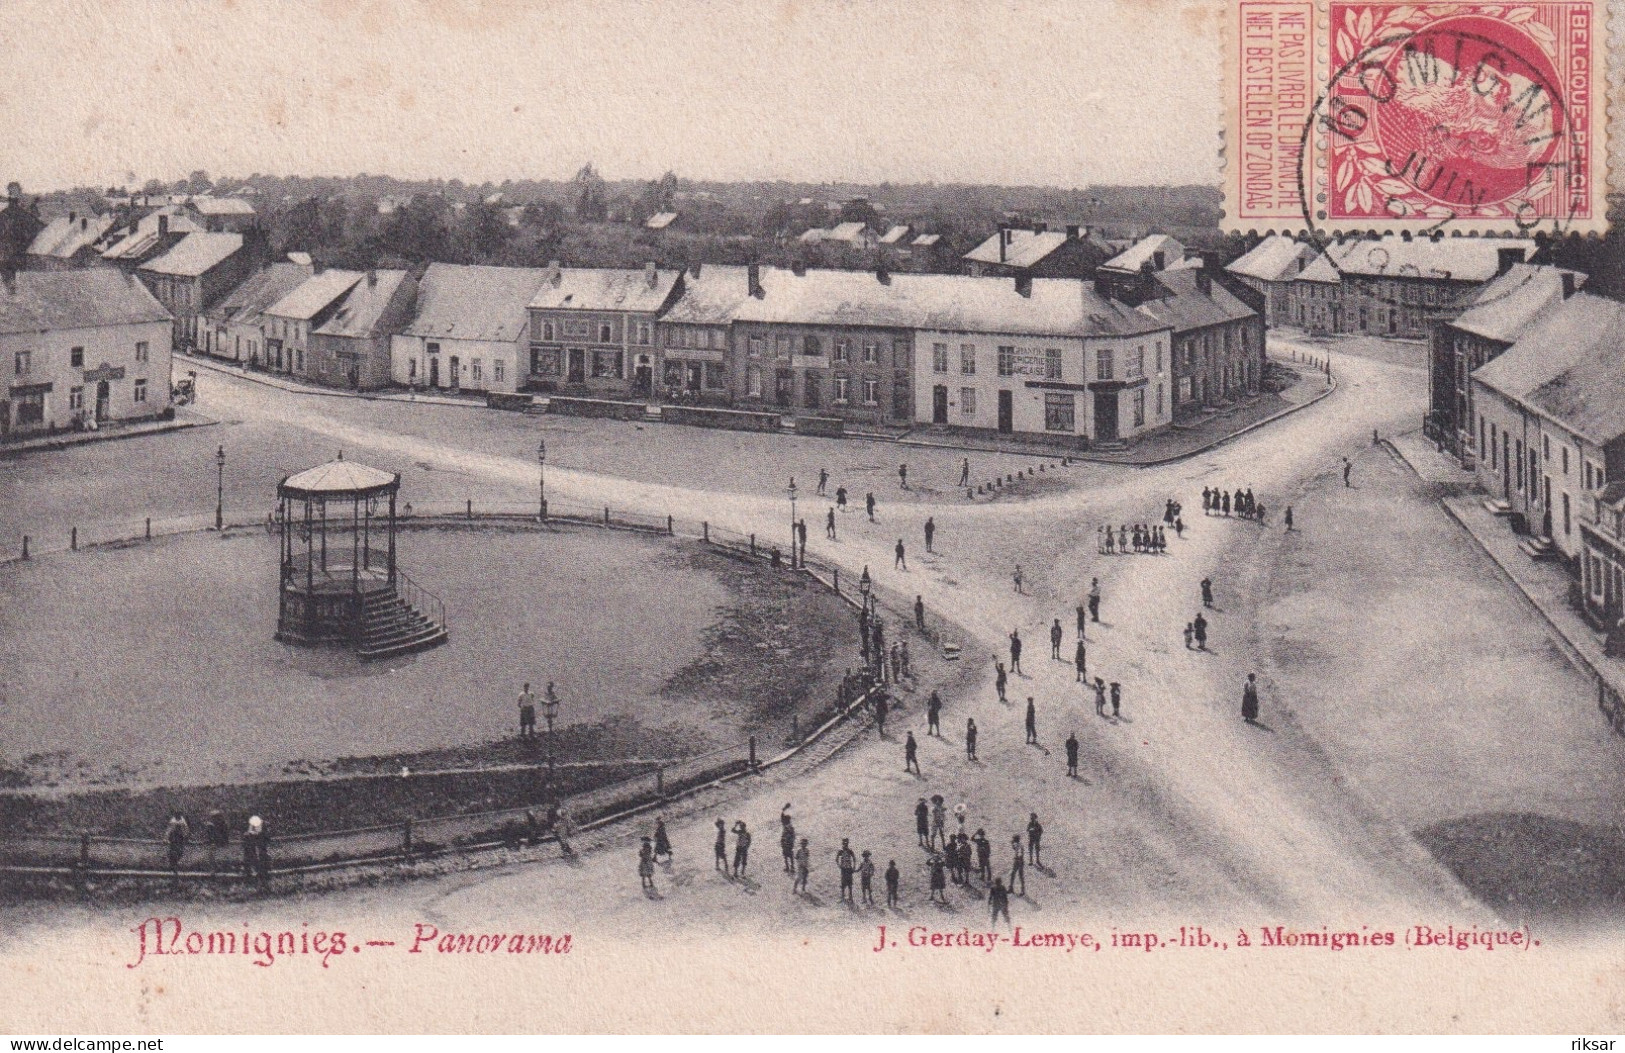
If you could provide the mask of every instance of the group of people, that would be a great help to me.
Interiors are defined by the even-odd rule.
[[[270,875],[269,843],[270,837],[263,818],[256,815],[250,817],[240,837],[242,852],[242,875],[264,884]],[[169,870],[177,880],[192,837],[191,825],[181,810],[173,810],[165,829],[164,840]],[[223,812],[217,809],[211,811],[203,829],[203,843],[207,851],[207,867],[211,873],[219,873],[219,866],[230,843],[229,827]]]
[[[1120,525],[1115,531],[1109,526],[1097,527],[1097,551],[1102,555],[1119,554],[1164,554],[1167,550],[1165,527],[1142,524]],[[1182,521],[1176,524],[1176,535],[1182,536]]]
[[[1263,524],[1266,520],[1266,510],[1264,505],[1257,503],[1250,488],[1233,490],[1229,492],[1216,488],[1204,487],[1203,494],[1204,511],[1206,515],[1236,516],[1255,520]]]

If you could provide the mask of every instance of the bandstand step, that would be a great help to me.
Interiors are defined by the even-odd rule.
[[[357,653],[360,658],[368,661],[397,656],[434,647],[446,642],[448,638],[447,629],[429,621],[417,633],[394,637],[382,641],[366,643]]]

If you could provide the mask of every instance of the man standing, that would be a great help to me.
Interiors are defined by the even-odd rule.
[[[729,871],[726,838],[726,825],[723,819],[719,818],[715,821],[716,835],[714,849],[714,855],[715,869],[720,870],[726,873]]]
[[[836,540],[837,536],[835,510],[833,506],[828,509],[826,519],[826,537],[830,540]]]
[[[518,699],[518,704],[520,723],[520,739],[526,739],[534,738],[536,733],[535,697],[528,682],[524,684],[522,692]]]
[[[1009,899],[1009,893],[1005,888],[1001,879],[995,879],[988,896],[991,916],[991,925],[997,926],[1001,914],[1007,925],[1010,924]]]
[[[803,836],[795,853],[794,861],[795,865],[793,885],[793,892],[806,893],[810,868],[810,853],[809,840]]]
[[[969,480],[969,463],[967,457],[962,462],[961,471],[958,485],[962,487],[968,486]]]
[[[874,704],[874,711],[878,737],[885,738],[885,724],[889,708],[886,694],[882,692],[877,695]]]
[[[1067,776],[1074,778],[1078,776],[1079,743],[1073,730],[1070,734],[1065,744],[1067,763]]]
[[[1022,644],[1018,630],[1013,630],[1009,638],[1010,670],[1017,675],[1021,674],[1020,658],[1022,650]]]
[[[1213,592],[1211,579],[1204,577],[1200,583],[1200,590],[1204,607],[1213,608],[1214,604],[1213,597]]]
[[[1192,633],[1196,643],[1197,649],[1206,650],[1207,630],[1207,621],[1199,610],[1191,624]]]
[[[888,867],[884,874],[887,891],[887,904],[889,908],[897,908],[899,901],[899,893],[900,873],[894,859],[889,861]]]
[[[1064,637],[1064,633],[1059,618],[1055,618],[1050,629],[1050,637],[1052,648],[1052,660],[1064,660],[1061,653],[1061,645]]]
[[[933,545],[935,530],[934,517],[928,517],[923,527],[926,551],[929,553],[934,553]]]
[[[925,608],[922,595],[917,594],[914,606],[914,612],[917,630],[923,633],[925,630]]]
[[[1075,651],[1076,683],[1087,683],[1086,646],[1085,641],[1081,638],[1077,642]]]
[[[965,741],[967,760],[977,762],[977,743],[978,731],[973,718],[967,718],[967,724],[965,736]]]
[[[1043,830],[1035,811],[1030,816],[1027,826],[1029,862],[1037,868],[1042,869],[1041,850],[1041,842]]]
[[[1249,673],[1243,690],[1242,713],[1245,722],[1251,724],[1256,722],[1259,714],[1259,697],[1254,673]]]
[[[172,873],[178,880],[178,872],[189,838],[189,824],[180,810],[173,810],[166,828],[167,858]]]
[[[991,854],[991,844],[983,829],[979,828],[972,839],[976,851],[978,875],[983,882],[992,881]]]
[[[941,699],[937,691],[933,690],[928,701],[928,734],[940,736],[940,723]]]
[[[1080,640],[1084,639],[1086,634],[1087,612],[1085,604],[1079,604],[1076,609],[1076,616],[1077,634]]]
[[[748,854],[751,841],[751,836],[744,821],[737,820],[734,827],[736,841],[733,868],[733,873],[736,878],[743,878],[748,864]]]
[[[916,806],[915,811],[917,834],[920,846],[924,848],[930,848],[930,822],[929,807],[925,798],[920,797]]]
[[[1012,837],[1013,862],[1008,885],[1010,892],[1025,896],[1025,861],[1020,834]],[[1021,887],[1021,891],[1016,893],[1016,885],[1019,880]]]
[[[941,845],[945,847],[947,843],[945,828],[947,811],[945,806],[944,799],[941,795],[935,795],[932,801],[931,824],[931,846]]]
[[[820,470],[816,493],[820,496],[825,496],[828,477],[827,469],[821,468]]]
[[[792,820],[789,814],[787,805],[785,810],[781,812],[781,849],[785,873],[794,873],[794,853],[796,842],[796,835]]]
[[[857,866],[855,853],[849,848],[849,839],[843,838],[841,842],[841,846],[836,855],[836,861],[840,876],[840,898],[846,902],[853,903],[853,877]]]
[[[800,551],[800,559],[804,562],[806,544],[807,542],[807,527],[804,519],[798,519],[796,525],[796,532],[799,543]]]
[[[1028,696],[1025,716],[1026,744],[1038,744],[1038,739],[1036,731],[1036,711],[1034,697]]]
[[[866,508],[868,517],[871,522],[875,522],[875,515],[876,501],[872,492],[868,492],[866,496]]]
[[[868,849],[862,852],[862,860],[859,866],[860,883],[863,900],[866,906],[874,905],[872,890],[872,883],[876,868]]]
[[[1099,623],[1099,613],[1101,594],[1098,578],[1093,578],[1088,596],[1088,604],[1091,622]]]
[[[1096,711],[1098,716],[1105,717],[1106,693],[1106,685],[1102,678],[1097,676],[1094,681]]]
[[[1286,507],[1284,515],[1285,530],[1289,532],[1294,531],[1293,518],[1293,511],[1290,505]]]
[[[898,472],[900,484],[900,489],[907,490],[908,488],[907,478],[908,472],[907,463],[899,464]]]
[[[917,743],[911,731],[907,733],[905,744],[905,773],[912,771],[917,775],[921,774],[918,758],[918,748]]]
[[[903,539],[899,538],[896,542],[894,550],[895,555],[894,562],[894,569],[900,569],[906,572],[907,570],[905,551],[905,547]]]
[[[1346,488],[1351,486],[1350,476],[1351,478],[1352,465],[1350,460],[1346,455],[1343,459],[1343,467],[1342,471],[1344,484]]]
[[[1121,684],[1118,682],[1112,682],[1110,686],[1111,704],[1111,716],[1114,720],[1119,718],[1121,697]]]
[[[995,685],[998,699],[1001,704],[1006,703],[1006,696],[1008,675],[1003,663],[995,663]]]

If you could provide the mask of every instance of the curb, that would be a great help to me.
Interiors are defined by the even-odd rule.
[[[55,439],[33,445],[12,447],[0,446],[0,460],[16,459],[37,452],[51,452],[104,442],[120,441],[167,434],[182,430],[219,425],[219,420],[203,418],[198,420],[166,422],[166,426],[135,431],[116,431],[94,437],[83,437]],[[87,433],[75,433],[81,437]]]
[[[178,361],[195,363],[213,371],[293,394],[323,397],[356,399],[374,402],[389,402],[407,404],[439,405],[478,409],[489,409],[485,402],[439,396],[410,396],[389,392],[373,393],[324,389],[311,385],[278,383],[252,372],[234,368],[226,363],[201,356],[177,354]]]

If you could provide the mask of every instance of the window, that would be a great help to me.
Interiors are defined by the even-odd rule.
[[[761,357],[764,353],[766,349],[766,341],[765,337],[757,335],[752,335],[748,341],[749,355],[753,357]]]
[[[1130,379],[1144,376],[1145,352],[1143,345],[1135,348],[1133,352],[1126,356],[1125,367],[1125,377]]]
[[[1045,395],[1045,427],[1047,431],[1071,433],[1075,431],[1075,399],[1072,393],[1048,392]]]
[[[834,342],[834,352],[833,357],[834,361],[843,363],[850,361],[850,342],[844,338],[837,338]]]
[[[610,343],[614,341],[613,332],[613,326],[609,323],[600,323],[598,327],[598,341],[601,343]]]
[[[481,358],[473,358],[471,361],[471,375],[472,383],[475,387],[479,387],[483,381],[483,366]]]
[[[84,405],[84,388],[81,386],[75,386],[70,388],[69,397],[69,409],[73,411],[82,410]]]
[[[1155,354],[1155,366],[1156,370],[1159,375],[1163,372],[1163,349],[1160,342],[1156,345]]]
[[[28,350],[23,350],[15,352],[14,359],[14,372],[18,375],[25,375],[31,372],[31,358],[32,352]]]
[[[1496,424],[1491,423],[1489,431],[1489,439],[1488,450],[1491,470],[1497,468],[1497,449],[1498,437]]]
[[[77,346],[70,349],[70,368],[83,368],[84,358],[84,348],[81,346]]]
[[[618,351],[593,351],[592,356],[592,375],[596,378],[619,378],[622,374],[622,353]]]
[[[577,337],[586,338],[591,334],[591,326],[586,320],[578,319],[567,319],[559,323],[563,337]]]
[[[1572,534],[1571,525],[1571,515],[1570,496],[1566,491],[1562,496],[1563,524],[1563,529],[1566,536]]]
[[[944,343],[933,343],[933,372],[943,374],[948,372],[948,345]]]
[[[1562,472],[1566,477],[1569,472],[1569,449],[1565,446],[1561,448],[1562,460]]]
[[[418,362],[417,357],[413,356],[408,358],[408,371],[409,381],[415,380],[418,370]]]
[[[862,382],[863,400],[865,405],[877,405],[879,401],[878,379],[871,377],[863,377]]]
[[[1159,383],[1156,389],[1156,413],[1159,418],[1163,416],[1164,412],[1164,386]]]
[[[1133,399],[1133,408],[1134,426],[1141,427],[1145,425],[1145,408],[1146,404],[1145,391],[1143,387],[1135,391]]]
[[[45,417],[45,393],[41,391],[31,391],[24,394],[13,397],[13,401],[16,423],[20,426],[43,424]]]
[[[781,359],[786,359],[790,357],[791,353],[791,338],[787,335],[780,335],[775,338],[775,357]]]
[[[561,371],[561,356],[559,351],[544,349],[532,349],[531,370],[533,374],[543,376],[558,376]]]
[[[862,346],[863,360],[864,364],[874,364],[878,363],[878,345],[873,341],[865,341]]]
[[[1011,346],[998,346],[997,351],[996,371],[998,376],[1014,376],[1015,348]]]
[[[762,376],[760,367],[752,365],[747,367],[746,377],[747,383],[747,396],[759,399],[762,395]]]
[[[833,386],[834,402],[838,404],[845,404],[849,402],[849,389],[850,381],[848,377],[842,376],[836,376],[833,380]]]
[[[803,354],[807,356],[821,357],[823,353],[818,337],[814,335],[805,335],[803,342]]]
[[[1097,380],[1112,380],[1114,373],[1113,352],[1112,348],[1102,348],[1097,351]]]
[[[540,339],[544,341],[551,342],[555,340],[555,331],[553,322],[550,320],[543,320],[541,324]]]
[[[960,354],[960,370],[963,375],[976,375],[976,345],[967,343],[961,345]]]
[[[646,322],[638,322],[636,327],[637,343],[646,346],[652,344],[652,328],[650,323]]]
[[[1549,436],[1542,436],[1543,445],[1543,455],[1545,460],[1549,461],[1551,458]],[[1482,441],[1483,425],[1483,418],[1481,414],[1480,429],[1481,442]]]
[[[133,390],[133,401],[137,403],[143,403],[147,401],[147,380],[138,378],[134,381]]]
[[[706,388],[717,389],[724,388],[726,381],[725,367],[720,363],[703,363],[703,383]]]
[[[135,361],[142,363],[149,361],[149,346],[147,341],[138,341],[135,346]]]
[[[961,387],[960,392],[960,405],[961,415],[967,417],[974,417],[976,413],[976,389],[972,387]]]
[[[897,418],[906,419],[910,417],[913,411],[910,377],[908,372],[899,370],[894,372],[892,389],[893,393],[893,404],[892,415]]]
[[[494,383],[501,384],[505,382],[505,363],[501,358],[493,361],[493,379]]]
[[[1045,379],[1058,381],[1062,379],[1062,350],[1057,348],[1050,348],[1045,350]]]

